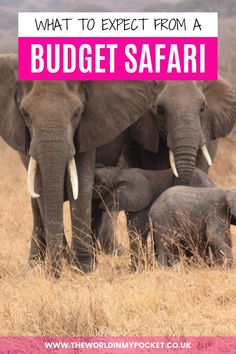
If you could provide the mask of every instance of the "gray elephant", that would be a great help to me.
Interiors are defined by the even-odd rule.
[[[213,262],[220,265],[227,264],[231,265],[233,261],[232,246],[230,231],[230,218],[231,214],[236,218],[236,190],[223,189],[219,188],[196,188],[184,186],[177,186],[169,189],[162,194],[153,204],[149,213],[149,217],[153,226],[154,247],[158,263],[162,266],[168,266],[171,261],[172,256],[177,254],[182,248],[184,252],[194,256],[196,252],[205,258],[211,257]]]
[[[31,244],[30,261],[44,260],[46,254],[52,273],[56,276],[60,274],[62,256],[66,244],[63,225],[63,203],[67,198],[70,202],[73,236],[72,240],[73,262],[84,272],[92,271],[95,261],[91,231],[91,211],[92,189],[94,178],[96,147],[98,162],[106,164],[116,165],[119,158],[126,134],[121,135],[129,126],[137,121],[153,103],[157,92],[157,83],[153,81],[96,81],[91,82],[71,81],[17,81],[17,55],[0,55],[0,135],[9,145],[20,153],[23,162],[28,171],[28,187],[32,200],[32,208],[34,221],[33,236]],[[110,148],[101,146],[111,143]]]
[[[118,212],[124,210],[128,215],[128,223],[135,225],[135,229],[129,232],[131,255],[131,268],[135,270],[139,261],[139,254],[146,248],[147,237],[150,230],[148,214],[153,202],[167,189],[175,185],[178,179],[173,174],[171,169],[160,171],[153,171],[134,168],[122,169],[118,167],[101,167],[96,169],[95,178],[95,196],[100,202],[100,208],[109,212],[108,214],[112,213],[114,209]],[[201,187],[213,187],[215,186],[206,173],[196,168],[191,183],[192,186]],[[140,243],[139,236],[142,238]],[[111,224],[114,222],[111,219]]]
[[[217,81],[167,81],[160,82],[156,102],[151,112],[147,113],[130,128],[130,139],[125,151],[125,157],[130,167],[136,167],[148,169],[163,169],[171,167],[180,184],[186,185],[190,184],[194,170],[196,166],[207,172],[209,166],[212,162],[216,148],[216,140],[227,135],[232,129],[236,121],[236,96],[230,85],[220,77]]]
[[[177,184],[188,185],[191,183],[193,172],[196,166],[206,172],[213,161],[216,151],[218,138],[226,136],[232,129],[236,120],[236,96],[230,85],[223,78],[219,77],[218,81],[163,81],[159,83],[156,101],[152,109],[148,112],[129,128],[129,135],[123,152],[124,158],[128,167],[135,167],[152,170],[161,170],[171,167],[177,179]],[[128,225],[130,232],[134,232],[137,227],[136,223],[140,224],[137,217],[135,219],[127,213],[127,218],[131,220]]]

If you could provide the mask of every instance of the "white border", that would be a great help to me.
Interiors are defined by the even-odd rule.
[[[30,12],[18,12],[18,36],[21,37],[218,37],[218,12],[161,12],[159,13],[147,12],[93,12]],[[120,27],[118,31],[112,30],[103,31],[101,27],[102,19],[106,19],[108,18],[112,20],[119,18],[129,18],[132,20],[144,18],[149,18],[145,22],[145,30],[143,31],[139,25],[138,30],[125,30]],[[69,28],[67,31],[64,24],[62,31],[58,27],[54,30],[37,30],[35,23],[35,19],[38,21],[48,19],[57,19],[61,20],[67,18],[72,18],[69,22]],[[164,29],[161,31],[159,25],[158,30],[154,30],[154,20],[159,18],[169,20],[178,18],[181,22],[185,18],[186,30],[182,28],[175,30]],[[79,18],[91,18],[95,19],[95,26],[93,30],[82,30],[81,22],[78,21]],[[201,25],[201,30],[197,29],[193,31],[194,24],[196,17]],[[174,24],[174,20],[172,20],[172,24]]]

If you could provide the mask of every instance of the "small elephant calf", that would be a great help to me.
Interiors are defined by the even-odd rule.
[[[179,252],[182,247],[184,253],[188,252],[194,255],[194,250],[207,259],[213,257],[214,264],[222,265],[225,264],[231,265],[233,261],[232,246],[230,231],[230,222],[231,214],[236,218],[236,190],[223,189],[219,188],[196,188],[184,186],[177,186],[169,189],[163,193],[153,204],[150,210],[149,215],[153,228],[154,244],[155,253],[159,264],[163,266],[168,266],[171,262],[171,258]]]
[[[148,217],[149,211],[154,201],[167,189],[177,184],[177,180],[171,169],[159,171],[155,171],[132,168],[122,169],[118,167],[101,167],[96,169],[95,180],[95,190],[99,191],[98,195],[102,196],[102,202],[100,202],[100,208],[111,212],[114,208],[115,202],[117,211],[125,211],[127,216],[130,240],[131,258],[131,266],[134,271],[139,263],[140,242],[137,236],[141,236],[142,247],[146,248],[147,237],[150,230]],[[191,185],[197,187],[214,187],[215,185],[205,173],[197,168],[194,173]]]

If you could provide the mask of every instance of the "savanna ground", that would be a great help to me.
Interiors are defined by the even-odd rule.
[[[133,274],[129,272],[128,242],[125,230],[124,218],[120,218],[117,228],[118,237],[127,250],[122,257],[99,255],[99,268],[90,276],[82,276],[65,266],[61,280],[57,281],[45,277],[42,271],[28,271],[27,261],[32,223],[29,199],[25,184],[26,174],[16,153],[9,149],[1,140],[0,145],[1,156],[0,169],[0,228],[1,232],[0,265],[0,335],[236,335],[236,287],[236,270],[210,269],[202,265],[191,267],[180,265],[166,271],[154,268]],[[236,143],[236,132],[221,142],[211,175],[217,183],[226,186],[236,186],[236,154],[234,154]],[[70,234],[67,209],[65,207],[67,234]],[[236,233],[232,229],[235,247]]]

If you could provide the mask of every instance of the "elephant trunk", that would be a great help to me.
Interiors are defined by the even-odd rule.
[[[42,181],[43,201],[46,237],[47,249],[47,256],[51,274],[57,277],[60,275],[62,255],[63,251],[63,237],[64,233],[63,220],[64,185],[66,166],[66,160],[62,153],[55,151],[50,157],[48,153],[40,152],[39,157],[39,165]]]
[[[170,164],[173,172],[177,179],[177,184],[190,185],[192,178],[196,165],[197,155],[199,150],[200,140],[199,131],[191,127],[187,127],[179,126],[171,135],[173,138],[170,143]]]
[[[187,146],[189,147],[183,146],[179,146],[175,149],[174,154],[175,159],[177,174],[178,172],[178,178],[177,180],[178,184],[189,185],[191,184],[192,179],[194,171],[196,166],[197,150],[195,147]]]
[[[31,155],[28,168],[27,184],[29,193],[32,198],[39,198],[40,196],[39,194],[35,192],[35,187],[34,189],[36,176],[37,166],[37,162]],[[79,184],[77,172],[76,165],[74,158],[71,158],[68,163],[67,168],[68,174],[70,179],[73,197],[76,200],[78,198],[79,188]]]
[[[69,156],[69,151],[67,142],[62,133],[59,139],[47,139],[47,141],[40,141],[37,148],[36,158],[31,157],[28,170],[28,184],[32,197],[38,197],[34,190],[34,180],[36,167],[40,170],[42,187],[42,196],[47,249],[47,256],[50,272],[50,273],[56,277],[60,275],[63,250],[64,227],[63,226],[63,213],[64,191],[66,170],[68,170],[68,174],[70,177],[72,188],[72,193],[75,200],[78,196],[78,179],[74,159]],[[36,159],[37,161],[38,167],[36,165]]]

